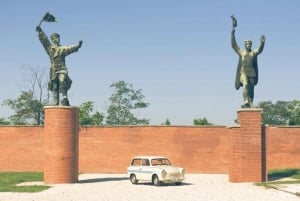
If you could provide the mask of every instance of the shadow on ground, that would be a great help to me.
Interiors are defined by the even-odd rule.
[[[130,181],[128,177],[104,177],[106,178],[101,178],[83,179],[78,181],[78,183],[91,183],[106,182],[117,181],[128,180],[129,183]],[[194,184],[182,182],[180,185],[178,185],[171,183],[161,183],[160,186],[161,187],[177,186],[181,186],[192,185]],[[140,182],[137,184],[131,184],[134,185],[140,185],[155,186],[151,183],[153,182]]]
[[[157,187],[165,187],[176,186],[180,187],[180,186],[195,185],[191,183],[187,183],[183,182],[179,185],[177,185],[173,183],[161,183],[160,186]],[[140,182],[137,184],[132,184],[135,185],[143,185],[150,186],[154,186],[152,182]]]
[[[79,180],[78,184],[79,183],[91,183],[104,182],[117,181],[128,180],[129,182],[129,178],[127,177],[107,177],[105,178],[101,178],[85,179]]]

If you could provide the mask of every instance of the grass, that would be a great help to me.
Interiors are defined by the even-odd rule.
[[[268,172],[268,176],[269,180],[273,178],[284,178],[289,177],[291,178],[300,180],[300,169],[278,169],[276,170],[271,170]]]
[[[277,169],[273,170],[270,170],[268,173],[268,182],[266,182],[258,183],[257,185],[261,186],[270,187],[275,184],[300,184],[300,169]],[[282,180],[283,179],[285,180]]]
[[[49,186],[38,185],[26,186],[15,186],[18,184],[23,182],[42,181],[43,181],[43,173],[39,172],[0,172],[0,192],[39,192],[47,189],[51,187]]]

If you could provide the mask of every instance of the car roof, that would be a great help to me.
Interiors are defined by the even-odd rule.
[[[139,156],[136,156],[131,159],[142,158],[152,159],[155,158],[166,158],[167,160],[167,157],[163,156],[152,156],[143,155]]]

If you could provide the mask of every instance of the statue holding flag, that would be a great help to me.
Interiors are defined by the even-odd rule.
[[[57,22],[56,18],[51,14],[47,12],[39,24],[36,28],[36,30],[38,33],[38,37],[50,59],[51,64],[50,71],[50,79],[48,85],[49,90],[52,91],[54,100],[54,105],[59,105],[60,96],[59,98],[60,92],[62,95],[61,105],[66,106],[70,106],[67,94],[67,92],[71,88],[72,81],[68,75],[68,70],[65,64],[65,57],[74,52],[77,52],[82,45],[81,39],[77,45],[64,46],[60,45],[60,38],[59,34],[53,33],[50,37],[51,43],[47,36],[41,28],[42,22]]]
[[[235,52],[239,55],[239,60],[238,62],[235,83],[235,87],[237,90],[241,87],[243,87],[243,93],[244,103],[241,108],[249,108],[253,107],[254,92],[254,88],[258,81],[258,69],[257,58],[260,53],[262,53],[265,43],[265,37],[263,34],[260,39],[260,46],[256,49],[252,50],[252,40],[245,40],[245,49],[240,48],[237,44],[235,37],[235,29],[237,26],[237,21],[233,15],[231,16],[232,20],[231,45]]]

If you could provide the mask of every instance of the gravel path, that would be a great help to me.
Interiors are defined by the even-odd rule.
[[[229,183],[228,175],[220,174],[187,174],[186,179],[181,186],[171,185],[163,185],[156,187],[148,183],[140,183],[136,185],[131,184],[126,174],[83,174],[79,176],[79,183],[73,184],[60,184],[54,185],[50,189],[37,193],[0,193],[0,201],[151,201],[225,201],[299,201],[300,197],[286,192],[274,189],[267,189],[255,185],[251,183]]]

